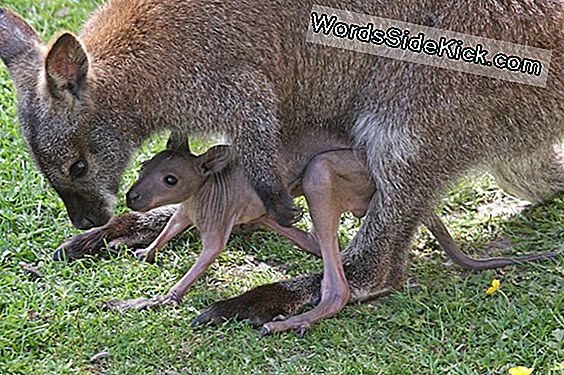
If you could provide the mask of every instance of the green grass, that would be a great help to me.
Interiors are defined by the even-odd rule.
[[[51,261],[52,252],[60,242],[76,232],[69,223],[63,205],[35,167],[20,134],[15,117],[15,101],[12,84],[3,66],[0,73],[0,374],[394,374],[507,374],[510,367],[520,365],[536,368],[535,374],[564,374],[564,269],[561,256],[555,260],[488,272],[463,272],[447,260],[425,230],[415,239],[411,272],[413,286],[375,302],[350,306],[334,318],[316,325],[303,339],[292,333],[258,339],[258,332],[244,323],[230,322],[220,327],[190,328],[189,321],[213,301],[242,292],[250,287],[320,268],[320,263],[304,255],[278,236],[268,232],[255,232],[250,239],[235,235],[221,258],[192,288],[181,305],[152,311],[119,313],[101,310],[99,303],[112,297],[129,298],[163,293],[187,270],[199,251],[200,243],[196,237],[184,236],[160,254],[157,266],[141,263],[125,250],[107,259],[89,258],[68,264]],[[442,202],[440,212],[467,252],[490,256],[500,252],[474,251],[499,236],[507,236],[519,244],[509,254],[543,251],[564,248],[563,197],[514,215],[510,210],[520,203],[499,191],[488,176],[477,175],[456,184]],[[62,28],[76,31],[98,2],[94,0],[6,0],[2,3],[22,13],[47,40]],[[358,222],[345,216],[340,234],[344,242],[358,229]],[[162,140],[155,139],[142,150],[138,159],[146,159],[163,146]],[[20,262],[35,264],[44,277],[35,281],[20,266]],[[493,278],[502,279],[502,289],[488,297],[484,292]],[[106,350],[111,356],[92,365],[90,356]],[[134,180],[136,163],[124,178],[124,189]]]

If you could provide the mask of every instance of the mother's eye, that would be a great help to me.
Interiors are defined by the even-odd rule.
[[[179,180],[175,177],[171,175],[166,175],[168,176],[164,177],[164,181],[167,185],[172,186],[176,185],[178,181]]]
[[[88,165],[86,161],[82,159],[76,162],[70,167],[69,172],[72,178],[79,178],[85,175],[88,169]]]

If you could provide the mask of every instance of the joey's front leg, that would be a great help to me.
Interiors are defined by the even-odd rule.
[[[231,220],[225,227],[212,230],[202,230],[201,234],[202,238],[203,250],[192,267],[182,278],[182,279],[173,286],[166,295],[160,295],[150,298],[141,298],[126,300],[121,300],[113,299],[104,303],[107,308],[119,310],[128,310],[132,309],[139,310],[143,310],[163,305],[178,304],[190,286],[201,276],[217,257],[225,247],[228,239],[231,232],[234,220]]]
[[[161,248],[171,239],[178,234],[184,231],[191,223],[182,207],[171,217],[166,226],[159,235],[147,248],[138,250],[134,253],[138,258],[143,259],[150,263],[154,263],[157,250]]]
[[[194,264],[187,273],[183,276],[181,280],[174,285],[170,290],[167,295],[171,300],[177,303],[182,299],[188,289],[207,269],[215,260],[219,254],[223,251],[225,247],[233,226],[233,220],[225,229],[219,230],[201,232],[203,248],[201,253]]]

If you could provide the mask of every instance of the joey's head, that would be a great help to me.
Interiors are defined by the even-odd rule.
[[[123,136],[118,129],[119,118],[98,101],[93,93],[96,82],[86,49],[76,37],[69,33],[63,33],[49,46],[45,46],[36,32],[18,15],[8,9],[0,8],[0,57],[7,66],[17,91],[19,120],[28,145],[39,168],[62,199],[72,222],[77,228],[84,229],[105,224],[110,218],[114,199],[117,194],[120,178],[137,143],[130,137]]]
[[[199,156],[192,154],[185,137],[174,135],[169,139],[166,150],[158,154],[143,164],[139,178],[127,194],[127,206],[132,210],[144,212],[164,205],[180,203],[198,194],[201,188],[208,177],[224,169],[229,161],[228,146],[214,146],[205,153]]]

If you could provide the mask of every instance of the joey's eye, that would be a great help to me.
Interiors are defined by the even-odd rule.
[[[176,185],[178,181],[179,180],[175,177],[171,175],[167,175],[164,179],[164,181],[167,185],[172,186]]]
[[[79,178],[85,175],[87,171],[88,167],[88,166],[86,161],[81,159],[74,163],[70,168],[69,172],[72,178]]]

